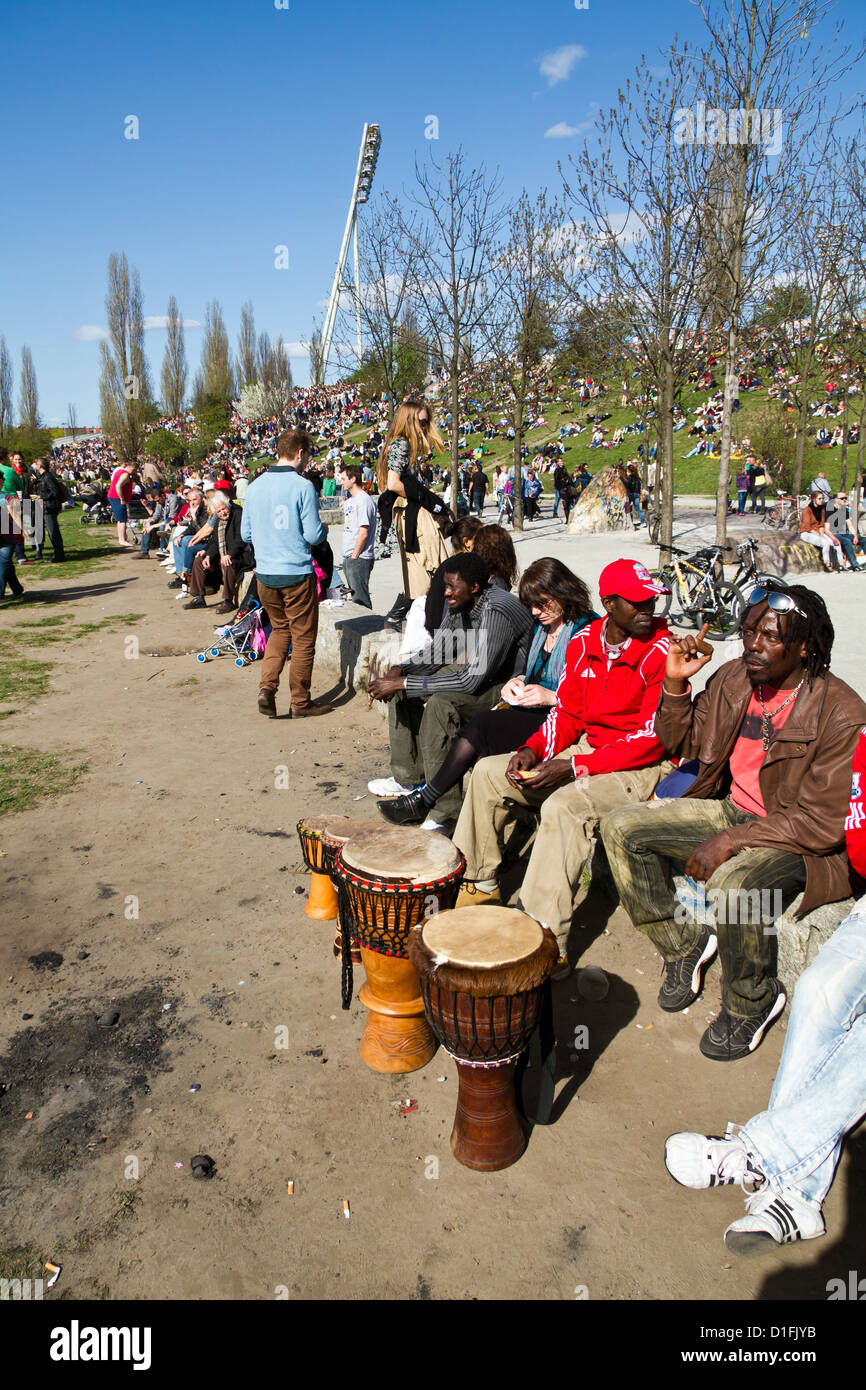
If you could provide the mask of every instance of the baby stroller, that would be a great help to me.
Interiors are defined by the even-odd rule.
[[[232,657],[236,666],[241,668],[259,659],[264,652],[267,641],[267,634],[263,620],[264,611],[259,599],[247,597],[231,624],[215,629],[216,643],[206,651],[198,653],[196,659],[200,663],[206,663],[209,659],[224,656]]]

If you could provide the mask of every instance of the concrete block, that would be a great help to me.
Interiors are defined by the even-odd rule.
[[[371,659],[375,656],[381,669],[397,662],[401,635],[384,628],[384,618],[350,601],[346,601],[338,606],[325,602],[320,606],[318,635],[316,645],[316,664],[328,667],[349,691],[364,691]]]

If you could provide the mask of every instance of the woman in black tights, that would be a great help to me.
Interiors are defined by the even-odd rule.
[[[476,716],[456,737],[434,778],[407,795],[376,802],[382,817],[395,824],[418,824],[426,820],[437,800],[464,777],[480,758],[514,751],[542,726],[556,700],[556,690],[564,665],[567,645],[581,628],[599,616],[591,609],[589,593],[584,583],[559,561],[548,556],[531,564],[520,580],[519,598],[536,619],[524,676],[513,677],[502,688],[500,703],[493,709]]]

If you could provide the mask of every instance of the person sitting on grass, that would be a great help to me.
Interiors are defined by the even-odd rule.
[[[750,1055],[787,1002],[773,968],[773,923],[802,890],[797,916],[803,917],[818,905],[848,897],[850,886],[844,838],[851,760],[866,713],[863,699],[829,671],[834,632],[822,597],[801,585],[793,585],[783,593],[763,586],[752,590],[742,621],[743,655],[725,663],[693,701],[689,679],[712,659],[696,645],[707,633],[672,638],[654,727],[670,756],[700,761],[698,776],[680,799],[615,811],[602,822],[601,834],[621,902],[635,926],[649,937],[664,961],[659,1007],[671,1013],[687,1008],[701,993],[703,970],[719,949],[722,969],[722,1009],[701,1038],[700,1051],[711,1060],[730,1061]],[[670,880],[675,868],[706,888],[715,921],[712,927],[676,899]]]

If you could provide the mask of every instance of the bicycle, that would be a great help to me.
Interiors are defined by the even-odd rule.
[[[738,568],[731,581],[732,585],[745,594],[751,587],[762,586],[782,591],[788,588],[787,582],[778,576],[758,569],[757,562],[756,541],[751,538],[735,547],[738,558]]]
[[[762,524],[772,529],[776,529],[799,532],[801,528],[800,524],[801,500],[790,495],[780,493],[776,503],[763,515]]]
[[[710,633],[724,639],[737,629],[747,602],[743,593],[735,584],[716,578],[716,568],[723,562],[724,552],[722,547],[701,550],[690,556],[683,550],[671,546],[674,558],[669,564],[654,572],[652,576],[671,590],[670,595],[661,597],[662,608],[658,612],[658,617],[668,617],[675,598],[681,609],[673,621],[680,625],[698,627],[708,621]]]

